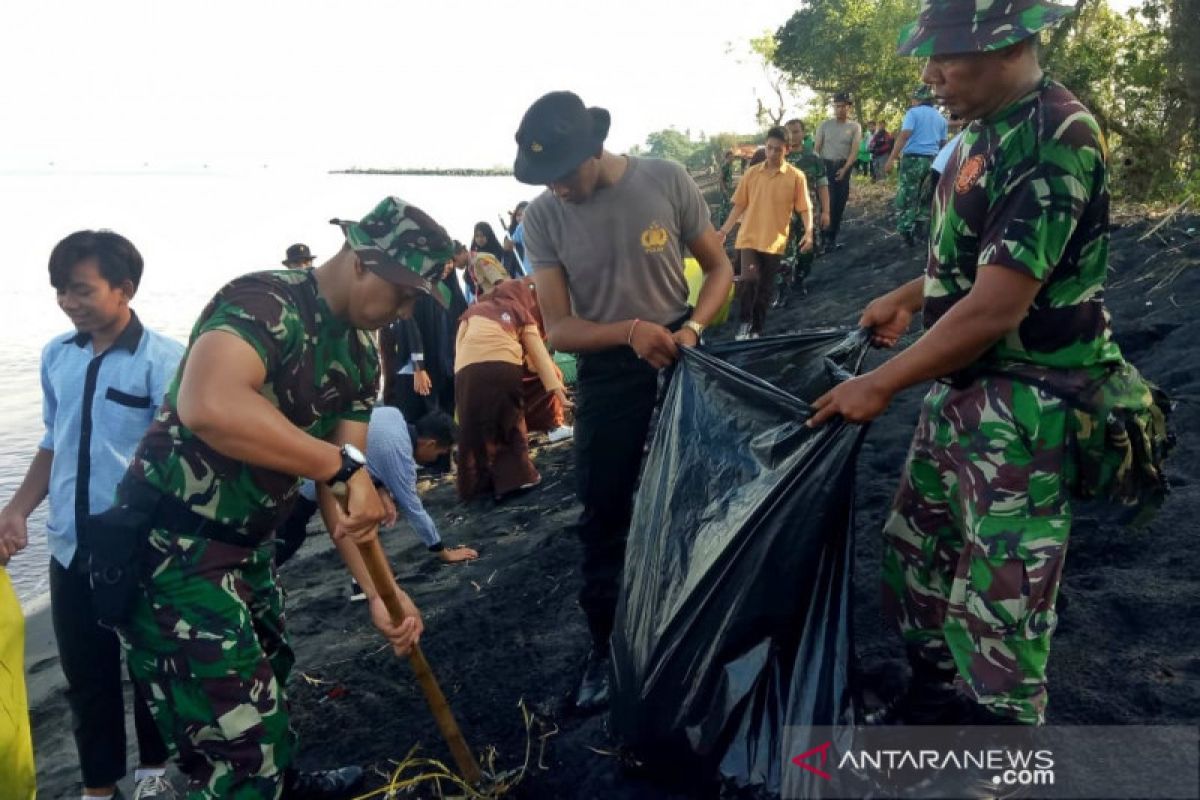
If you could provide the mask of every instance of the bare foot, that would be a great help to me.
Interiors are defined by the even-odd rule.
[[[438,553],[438,557],[445,563],[455,563],[473,560],[477,559],[479,555],[477,551],[469,547],[463,546],[445,548]]]

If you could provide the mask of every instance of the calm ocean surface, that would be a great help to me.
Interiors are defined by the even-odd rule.
[[[72,328],[57,306],[46,269],[50,250],[64,235],[82,228],[110,228],[130,238],[145,258],[146,270],[133,306],[146,325],[185,342],[197,314],[220,285],[243,272],[277,268],[289,243],[306,242],[320,261],[341,246],[340,231],[326,222],[333,217],[357,219],[386,195],[395,194],[422,207],[465,244],[469,242],[475,221],[486,221],[498,229],[497,214],[538,193],[508,177],[486,178],[330,175],[265,169],[253,172],[105,173],[0,173],[0,227],[5,233],[5,298],[0,316],[0,503],[6,503],[19,484],[42,436],[39,354],[47,340]],[[7,566],[26,613],[46,602],[48,558],[44,529],[45,503],[30,517],[30,545]]]

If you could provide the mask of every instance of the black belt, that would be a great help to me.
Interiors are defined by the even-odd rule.
[[[261,543],[264,537],[205,517],[195,511],[181,499],[171,494],[165,493],[142,479],[127,477],[122,483],[121,500],[132,508],[148,511],[153,527],[165,528],[172,531],[200,537],[240,547],[254,549]]]
[[[935,154],[926,155],[924,154],[903,154],[901,158],[910,158],[931,159],[935,158]]]

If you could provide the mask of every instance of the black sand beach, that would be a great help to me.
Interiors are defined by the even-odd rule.
[[[1178,218],[1142,243],[1137,239],[1151,227],[1144,218],[1115,217],[1108,298],[1119,342],[1128,357],[1178,401],[1172,422],[1179,441],[1169,466],[1174,491],[1156,521],[1144,532],[1122,529],[1105,507],[1077,507],[1063,589],[1067,599],[1051,660],[1050,722],[1062,724],[1196,724],[1200,719],[1200,565],[1193,539],[1200,514],[1200,455],[1194,433],[1200,420],[1200,318],[1200,236],[1200,217]],[[484,514],[459,506],[450,480],[431,485],[425,499],[448,544],[472,544],[482,558],[464,567],[445,566],[427,555],[407,527],[384,534],[399,580],[423,611],[426,627],[423,645],[468,740],[477,751],[493,748],[497,769],[518,769],[526,759],[527,736],[520,703],[534,715],[527,771],[513,795],[531,798],[661,798],[679,796],[616,758],[602,716],[582,718],[570,714],[568,701],[588,645],[582,613],[576,608],[580,550],[570,528],[576,514],[570,443],[541,448],[535,458],[544,480],[541,489]],[[288,592],[289,626],[298,661],[289,689],[305,767],[369,764],[383,773],[411,750],[450,762],[407,665],[385,651],[362,606],[347,603],[347,578],[324,535],[314,535],[280,576]],[[901,396],[868,433],[858,466],[855,593],[856,639],[865,688],[876,688],[903,663],[901,647],[879,612],[879,528],[897,481],[923,392],[913,389]],[[905,248],[883,217],[880,196],[870,203],[854,198],[842,238],[846,248],[817,262],[807,296],[769,317],[769,332],[829,325],[853,325],[867,300],[921,272],[921,256]],[[45,612],[29,619],[30,690],[41,795],[51,799],[75,795],[78,776],[70,723]],[[414,796],[437,796],[428,786]]]

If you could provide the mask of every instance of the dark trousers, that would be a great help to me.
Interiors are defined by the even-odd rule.
[[[849,195],[852,170],[847,170],[843,181],[836,178],[838,172],[844,165],[844,161],[824,160],[829,183],[830,209],[830,225],[826,232],[827,241],[831,244],[836,240]]]
[[[451,415],[455,413],[454,375],[445,375],[431,368],[428,372],[432,385],[431,394],[423,396],[418,394],[413,387],[413,375],[396,375],[389,382],[387,395],[384,399],[385,404],[399,408],[408,423],[414,425],[424,416],[434,410],[441,410]]]
[[[780,269],[781,255],[767,253],[750,249],[740,249],[741,272],[738,284],[740,307],[740,322],[750,324],[751,332],[760,333],[764,325],[768,309],[774,297],[776,278]]]
[[[574,431],[577,491],[583,510],[576,527],[584,549],[582,572],[584,583],[578,599],[586,615],[595,648],[606,649],[613,628],[628,533],[640,468],[658,389],[658,372],[626,347],[579,356]]]
[[[121,646],[116,634],[98,624],[93,608],[90,582],[81,557],[77,556],[69,570],[52,559],[50,565],[51,614],[62,668],[67,681],[66,697],[72,712],[73,728],[85,788],[100,788],[114,784],[127,773],[126,752],[125,707],[121,669]],[[165,764],[170,756],[144,698],[134,684],[134,717],[140,759],[143,764]]]
[[[276,547],[275,552],[275,564],[278,569],[291,558],[303,544],[307,536],[307,526],[313,515],[319,507],[317,502],[301,496],[296,498],[293,508],[285,522],[275,532]]]

